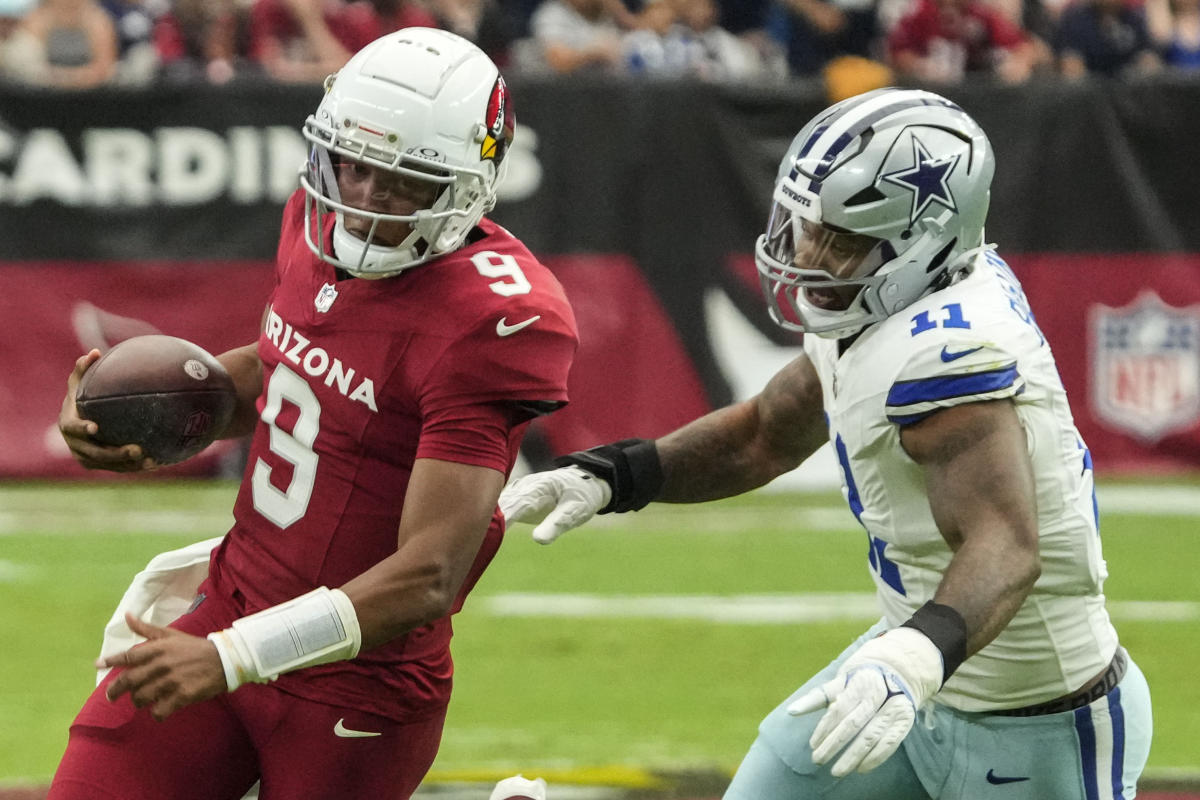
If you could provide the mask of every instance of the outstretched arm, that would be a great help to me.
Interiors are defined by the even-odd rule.
[[[700,502],[736,495],[758,487],[793,469],[817,450],[829,437],[824,421],[821,388],[815,370],[806,355],[801,355],[776,374],[757,397],[713,412],[656,441],[665,481],[655,500],[678,503]]]
[[[536,541],[547,544],[565,532],[583,524],[595,514],[640,509],[653,500],[664,502],[700,502],[739,494],[755,488],[792,469],[817,450],[827,438],[819,379],[808,357],[803,354],[777,373],[759,396],[708,414],[655,442],[632,439],[577,452],[556,460],[563,468],[528,475],[506,488],[500,498],[501,509],[508,521],[538,523],[532,534]]]

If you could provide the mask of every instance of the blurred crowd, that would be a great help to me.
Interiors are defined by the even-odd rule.
[[[1200,78],[1200,0],[0,0],[0,80],[60,88],[203,81],[220,84],[235,80],[317,82],[341,66],[352,52],[388,31],[410,26],[442,27],[473,40],[508,72],[559,74],[597,72],[706,80],[784,80],[794,76],[819,76],[850,91],[898,80],[933,86],[955,84],[974,74],[1018,84],[1039,73],[1073,79],[1091,74],[1119,77],[1169,70],[1192,71]]]

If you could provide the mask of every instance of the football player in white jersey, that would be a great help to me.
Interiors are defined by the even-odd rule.
[[[803,354],[780,371],[756,397],[711,413],[656,441],[629,439],[565,456],[557,469],[527,476],[506,489],[500,501],[508,521],[539,522],[533,536],[545,544],[598,513],[635,510],[650,502],[699,502],[747,492],[796,467],[826,441],[832,442],[842,468],[843,494],[869,537],[869,559],[883,618],[767,717],[725,796],[730,800],[795,798],[921,800],[929,798],[1056,800],[1132,798],[1149,750],[1152,725],[1147,681],[1121,646],[1104,607],[1102,559],[1090,456],[1074,425],[1056,366],[1015,276],[983,237],[995,160],[985,132],[958,106],[928,91],[884,89],[844,101],[816,116],[794,139],[779,168],[767,230],[756,243],[756,262],[772,316],[782,327],[805,332]]]

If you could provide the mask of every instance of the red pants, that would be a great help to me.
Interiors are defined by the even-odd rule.
[[[127,694],[112,703],[105,698],[104,687],[115,678],[116,670],[91,695],[71,727],[68,745],[50,790],[47,800],[130,800],[237,800],[260,778],[260,800],[310,800],[359,797],[406,799],[414,792],[436,755],[445,714],[415,723],[401,723],[361,711],[322,704],[289,695],[270,685],[251,684],[225,695],[184,708],[162,722],[154,722],[147,708],[135,709]],[[205,628],[205,604],[172,626],[197,631]],[[379,732],[380,736],[347,736],[347,732]]]

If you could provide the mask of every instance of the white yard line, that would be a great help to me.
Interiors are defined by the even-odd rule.
[[[602,595],[535,593],[505,593],[481,598],[487,614],[506,617],[613,618],[659,620],[686,620],[748,625],[809,623],[833,621],[869,621],[879,618],[880,614],[873,595],[864,593],[834,593],[714,596],[704,595]],[[1113,601],[1107,605],[1113,618],[1135,621],[1181,622],[1200,620],[1200,603],[1185,601]]]
[[[48,509],[41,510],[0,511],[0,536],[21,533],[57,533],[74,535],[117,532],[177,534],[197,534],[200,539],[223,534],[233,523],[232,510],[212,511],[146,511],[133,509],[121,510],[103,509],[91,511],[75,509]]]

